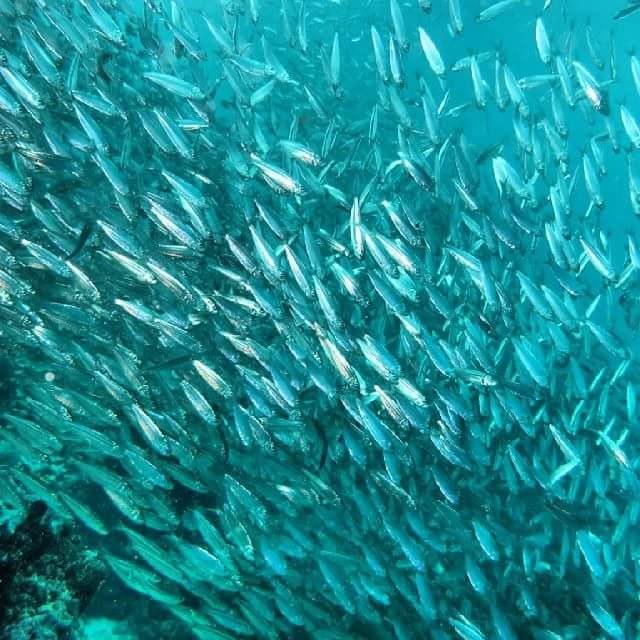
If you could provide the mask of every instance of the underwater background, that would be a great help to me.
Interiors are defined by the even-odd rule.
[[[638,426],[640,146],[640,58],[636,54],[640,2],[556,0],[0,0],[0,640],[291,639],[575,640],[640,638],[640,432]]]

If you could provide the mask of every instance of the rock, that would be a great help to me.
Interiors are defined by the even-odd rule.
[[[77,616],[82,612],[104,578],[104,566],[95,553],[87,550],[71,527],[65,525],[55,533],[50,526],[48,510],[42,502],[34,502],[25,519],[12,533],[6,527],[0,530],[0,600],[1,640],[74,640]]]

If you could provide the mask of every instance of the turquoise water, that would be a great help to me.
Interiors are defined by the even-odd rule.
[[[0,638],[83,638],[454,639],[470,640],[635,638],[639,636],[637,358],[640,183],[640,60],[634,52],[640,5],[551,0],[491,2],[456,0],[140,2],[0,0],[0,572]]]

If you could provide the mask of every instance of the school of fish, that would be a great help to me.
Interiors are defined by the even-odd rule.
[[[75,522],[124,587],[161,605],[167,616],[183,621],[184,637],[217,640],[236,638],[537,640],[624,639],[640,635],[640,508],[637,345],[635,339],[640,313],[640,249],[631,229],[640,211],[640,56],[615,45],[616,26],[639,18],[640,2],[612,3],[605,26],[574,21],[561,0],[479,2],[462,0],[373,0],[357,5],[316,0],[218,0],[195,10],[176,0],[0,0],[0,346],[14,382],[0,414],[0,499],[4,519],[44,500],[55,521]],[[496,46],[497,21],[527,23],[526,65],[511,63],[509,47]],[[470,30],[485,36],[486,49],[450,55]],[[606,231],[610,190],[619,194],[617,235]]]

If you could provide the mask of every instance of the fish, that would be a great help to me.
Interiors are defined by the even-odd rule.
[[[499,0],[481,11],[476,17],[476,21],[480,23],[489,21],[494,19],[501,15],[510,8],[520,3],[520,0]]]
[[[446,67],[439,50],[429,35],[424,28],[418,27],[420,44],[425,57],[431,69],[438,76],[444,76],[446,71]]]
[[[91,235],[93,231],[93,225],[91,221],[87,221],[83,226],[79,235],[78,236],[75,247],[72,250],[66,257],[67,260],[72,260],[78,256],[85,246]]]
[[[114,599],[132,634],[191,638],[464,639],[636,637],[638,534],[637,329],[640,318],[638,60],[621,20],[634,18],[638,2],[596,12],[590,3],[417,1],[228,0],[217,2],[71,0],[61,3],[0,0],[0,464],[3,469],[0,523],[18,522],[37,500],[53,525],[103,560],[110,577],[82,617],[112,618]]]
[[[623,7],[614,13],[613,18],[615,20],[620,20],[631,15],[636,11],[640,9],[640,3],[636,2],[630,2],[627,6]]]

